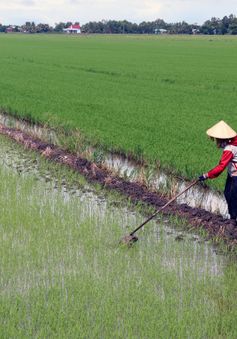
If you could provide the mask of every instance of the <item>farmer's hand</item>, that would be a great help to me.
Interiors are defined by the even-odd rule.
[[[206,174],[205,174],[201,174],[203,175],[199,176],[199,181],[204,181],[209,178],[208,177]]]

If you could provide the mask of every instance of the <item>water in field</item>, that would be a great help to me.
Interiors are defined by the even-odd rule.
[[[103,164],[109,169],[113,171],[117,174],[132,181],[142,181],[150,188],[157,190],[161,192],[162,190],[167,194],[168,192],[173,193],[173,196],[183,191],[190,183],[166,174],[164,171],[152,170],[138,165],[134,162],[117,155],[111,154],[103,154]],[[190,188],[189,190],[180,196],[176,201],[181,204],[185,203],[192,207],[202,208],[210,212],[221,214],[225,219],[229,217],[227,209],[227,205],[223,195],[211,189],[202,187],[200,184]],[[0,122],[9,127],[15,127],[35,136],[54,144],[60,144],[58,137],[56,132],[45,127],[34,125],[28,123],[0,113]],[[88,152],[93,153],[94,150],[88,146]]]
[[[183,192],[190,183],[172,176],[168,175],[163,171],[151,170],[147,168],[142,168],[133,162],[116,155],[112,155],[104,160],[108,168],[114,170],[123,176],[127,176],[131,180],[137,181],[142,179],[150,188],[160,191],[169,192],[175,195]],[[229,217],[227,209],[227,205],[223,195],[210,189],[202,187],[200,184],[192,187],[178,198],[177,201],[180,205],[184,203],[192,207],[201,208],[210,212],[220,214],[224,217],[228,218]]]
[[[236,264],[226,257],[218,253],[204,238],[192,233],[185,232],[177,223],[167,219],[152,221],[138,235],[140,240],[131,248],[118,246],[119,239],[140,224],[146,218],[120,197],[90,185],[82,178],[73,172],[54,164],[47,163],[37,155],[28,153],[18,146],[1,137],[0,142],[0,178],[1,182],[0,201],[0,295],[1,331],[7,337],[58,337],[73,338],[77,337],[130,338],[184,337],[194,338],[201,337],[232,337],[237,330],[236,323],[236,275],[237,271]]]

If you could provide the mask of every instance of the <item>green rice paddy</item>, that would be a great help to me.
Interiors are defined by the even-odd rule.
[[[77,174],[67,169],[45,161],[38,154],[30,153],[0,136],[0,242],[0,338],[235,338],[237,331],[237,270],[236,259],[221,254],[199,235],[183,230],[182,221],[163,219],[152,221],[139,235],[139,242],[130,249],[118,246],[119,239],[141,223],[145,216],[121,197],[92,186]],[[118,150],[160,165],[170,171],[191,178],[215,166],[220,154],[205,136],[206,129],[222,118],[237,130],[237,37],[143,36],[102,36],[16,35],[0,35],[0,110],[66,131],[80,130],[89,142],[107,150]],[[223,186],[223,178],[214,182],[217,188]]]
[[[183,36],[100,36],[12,35],[0,35],[0,107],[4,110],[22,117],[29,117],[33,120],[68,129],[79,129],[93,143],[97,143],[110,150],[120,150],[159,164],[165,168],[189,178],[197,176],[215,166],[220,156],[214,145],[205,136],[206,129],[222,119],[237,130],[237,37]],[[223,186],[223,178],[213,182],[219,188]]]
[[[83,178],[68,170],[44,161],[37,154],[31,154],[0,136],[0,179],[1,183],[0,200],[0,337],[5,338],[166,338],[235,338],[237,331],[236,318],[237,314],[236,261],[219,254],[205,241],[195,234],[183,232],[181,228],[174,228],[172,222],[168,219],[153,221],[140,235],[140,241],[131,249],[118,247],[118,239],[145,218],[131,206],[127,207],[119,197],[108,195],[97,187],[97,190],[85,182]],[[176,240],[181,233],[184,240]]]

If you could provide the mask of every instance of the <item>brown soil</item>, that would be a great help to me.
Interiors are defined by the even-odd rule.
[[[115,190],[130,198],[134,202],[143,202],[149,204],[157,209],[164,205],[168,200],[161,196],[160,197],[159,192],[151,192],[145,187],[139,183],[129,182],[112,174],[105,169],[99,167],[94,163],[74,155],[56,146],[42,141],[14,128],[8,128],[0,124],[0,133],[7,136],[28,148],[39,152],[45,157],[58,163],[64,164],[77,171],[81,174],[86,177],[88,181],[98,183],[107,188]],[[185,219],[188,223],[194,227],[202,227],[207,230],[210,237],[214,237],[217,239],[222,239],[229,245],[234,247],[237,243],[237,229],[236,224],[233,224],[231,220],[225,220],[222,216],[211,213],[199,208],[192,208],[185,204],[178,205],[174,202],[161,213],[168,215],[178,216]]]

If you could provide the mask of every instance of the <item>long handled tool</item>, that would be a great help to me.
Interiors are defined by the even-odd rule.
[[[180,196],[190,189],[193,186],[200,180],[198,179],[193,182],[184,190],[171,199],[163,206],[159,209],[146,220],[128,235],[127,235],[120,240],[120,242],[121,244],[130,245],[138,240],[138,238],[135,234],[135,233],[152,219],[159,213],[169,205]]]

